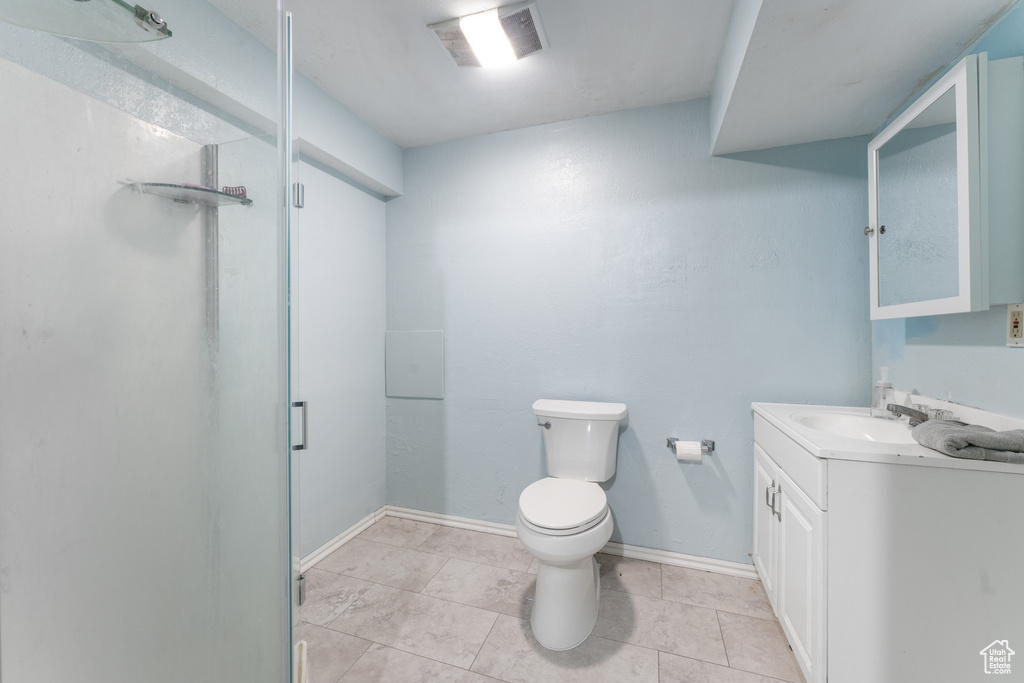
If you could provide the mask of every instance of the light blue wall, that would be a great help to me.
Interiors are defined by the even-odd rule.
[[[162,0],[161,13],[174,33],[171,39],[142,44],[125,52],[129,57],[178,85],[212,101],[226,111],[254,123],[261,117],[276,122],[277,102],[275,85],[277,78],[275,53],[208,3],[194,0]],[[293,79],[294,134],[300,138],[301,151],[382,194],[398,194],[402,191],[401,149],[327,94],[302,74],[296,73]],[[259,0],[253,12],[266,12],[272,0]],[[152,54],[156,59],[146,59],[146,54]]]
[[[872,360],[876,379],[879,366],[890,366],[890,377],[895,387],[1016,416],[1024,416],[1024,349],[1005,347],[1006,306],[995,306],[986,312],[873,322]],[[988,52],[990,61],[1024,54],[1024,3],[1018,3],[964,54]]]
[[[259,131],[246,123],[228,115],[189,93],[115,55],[97,44],[60,38],[0,21],[0,58],[20,65],[143,120],[203,144],[236,140]],[[275,85],[269,82],[265,87],[272,98]]]
[[[300,163],[299,177],[305,186],[305,207],[298,212],[297,229],[293,235],[293,257],[297,255],[292,294],[297,301],[293,324],[292,391],[296,400],[309,401],[309,448],[298,454],[299,488],[300,554],[305,557],[386,504],[384,370],[385,296],[385,204],[310,163]]]
[[[752,490],[752,400],[865,405],[869,397],[869,338],[866,253],[861,230],[866,221],[866,138],[851,139],[710,158],[707,99],[629,111],[406,150],[404,195],[387,206],[388,330],[444,329],[446,348],[445,400],[388,399],[388,503],[500,523],[513,523],[520,490],[544,475],[541,438],[530,404],[540,397],[625,402],[630,410],[629,426],[620,439],[617,476],[606,485],[616,522],[615,541],[749,564]],[[678,464],[665,445],[666,436],[716,439],[718,451],[702,465]]]
[[[971,46],[965,54],[976,54],[987,51],[989,60],[997,60],[1021,55],[1024,51],[1024,3],[1018,2],[999,21],[983,34],[975,44]]]
[[[70,40],[0,22],[0,56],[63,83],[147,121],[204,143],[229,141],[249,134],[276,133],[277,105],[277,70],[275,53],[208,3],[194,0],[162,0],[159,11],[174,33],[170,39],[138,44],[99,44]],[[394,195],[402,192],[402,150],[304,76],[296,72],[293,81],[294,130],[300,151],[379,194]],[[261,0],[255,11],[267,11],[271,0]]]

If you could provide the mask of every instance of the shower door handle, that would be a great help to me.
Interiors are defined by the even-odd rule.
[[[308,449],[308,401],[296,401],[291,404],[293,408],[302,408],[302,440],[300,445],[293,445],[291,450],[296,451]]]

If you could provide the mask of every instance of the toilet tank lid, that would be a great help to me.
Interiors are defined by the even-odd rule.
[[[621,420],[627,416],[627,409],[626,404],[562,400],[540,399],[533,403],[533,412],[538,416],[553,417],[586,420]]]

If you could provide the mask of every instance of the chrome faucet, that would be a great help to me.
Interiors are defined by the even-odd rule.
[[[885,407],[897,420],[902,414],[908,417],[910,426],[913,427],[929,420],[929,416],[925,413],[911,408],[895,404],[889,404]]]

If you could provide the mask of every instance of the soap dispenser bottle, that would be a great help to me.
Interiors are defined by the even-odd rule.
[[[886,406],[895,402],[895,396],[893,387],[888,378],[888,367],[882,366],[880,369],[880,380],[874,385],[873,392],[871,410],[871,414],[876,417],[886,418],[890,419],[894,416],[886,410]]]

